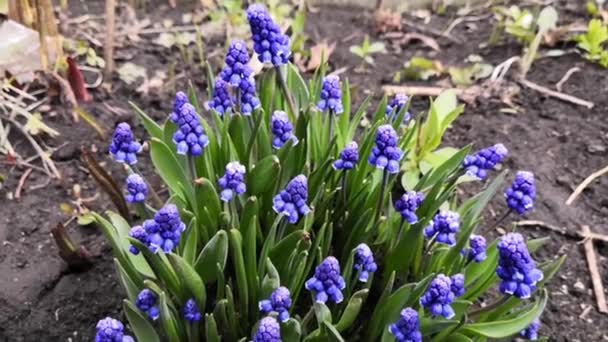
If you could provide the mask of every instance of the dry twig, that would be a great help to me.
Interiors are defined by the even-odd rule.
[[[32,172],[33,170],[32,168],[28,168],[21,176],[15,191],[14,197],[15,199],[19,199],[21,196],[21,192],[26,180]]]
[[[518,227],[537,227],[547,229],[565,236],[574,239],[580,239],[578,238],[586,239],[590,239],[602,241],[608,243],[608,236],[591,232],[584,234],[580,231],[572,231],[565,228],[561,228],[553,225],[548,224],[542,221],[534,220],[523,220],[513,223]]]
[[[404,19],[403,24],[415,30],[417,30],[421,32],[433,35],[447,39],[457,44],[462,44],[463,42],[462,40],[446,34],[443,32],[427,27],[426,26],[419,23],[411,22],[408,20]]]
[[[556,84],[556,89],[561,92],[563,84],[565,84],[572,75],[577,72],[581,70],[581,69],[577,67],[572,67],[574,68],[569,69],[561,79]]]
[[[598,266],[597,258],[593,244],[593,239],[589,239],[584,242],[585,253],[592,282],[598,308],[599,311],[603,313],[608,314],[608,305],[607,305],[600,273]],[[584,224],[581,228],[582,234],[586,234],[590,233],[589,227]]]
[[[566,201],[565,204],[569,206],[573,203],[575,199],[579,196],[586,187],[596,179],[605,174],[608,173],[608,166],[607,166],[602,169],[593,173],[589,176],[581,183],[580,183]]]
[[[566,94],[561,92],[555,91],[537,84],[525,79],[520,79],[518,82],[524,86],[544,94],[548,96],[556,98],[561,100],[567,102],[585,107],[591,110],[594,106],[594,103]]]
[[[106,63],[104,73],[105,79],[109,82],[111,81],[111,77],[114,70],[114,50],[115,26],[116,0],[106,0],[106,25],[104,53],[104,58]]]

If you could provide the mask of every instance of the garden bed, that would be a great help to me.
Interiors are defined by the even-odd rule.
[[[102,236],[94,230],[70,225],[70,232],[95,255],[93,268],[81,273],[68,272],[51,238],[50,231],[56,224],[68,220],[58,206],[73,199],[73,184],[80,184],[83,198],[99,192],[83,168],[80,159],[80,146],[97,146],[96,158],[109,162],[106,151],[110,139],[100,140],[85,122],[74,124],[68,114],[57,116],[47,121],[62,134],[50,143],[57,146],[66,143],[53,157],[63,175],[62,181],[53,181],[46,186],[32,191],[27,188],[46,182],[44,176],[34,171],[28,179],[20,199],[5,200],[0,208],[0,239],[3,243],[0,252],[0,341],[58,340],[91,341],[94,334],[95,321],[107,315],[120,316],[122,290],[117,283],[109,250]],[[560,57],[540,59],[534,63],[527,78],[531,81],[552,88],[572,66],[580,68],[563,86],[563,92],[594,102],[595,106],[589,109],[546,97],[530,89],[518,86],[520,92],[512,98],[518,109],[515,115],[500,111],[507,106],[496,96],[478,98],[466,107],[466,111],[448,132],[445,145],[456,146],[472,143],[478,148],[501,142],[509,148],[510,156],[505,166],[511,170],[528,169],[536,173],[539,198],[536,208],[526,219],[537,220],[572,231],[580,230],[580,225],[588,225],[595,233],[608,234],[608,200],[602,195],[608,193],[608,179],[602,178],[595,182],[570,206],[563,204],[577,184],[593,172],[606,166],[608,150],[608,121],[605,117],[608,106],[608,73],[600,67],[585,61],[577,54],[571,53]],[[470,54],[480,54],[486,62],[496,65],[520,53],[521,46],[511,41],[497,46],[479,48],[487,41],[492,28],[489,20],[475,22],[475,27],[457,26],[450,35],[463,40],[459,44],[448,38],[436,37],[442,51],[434,52],[420,44],[408,44],[398,53],[387,43],[389,53],[375,56],[376,64],[371,72],[355,73],[354,69],[360,64],[359,59],[348,51],[349,46],[361,42],[365,34],[372,34],[374,25],[372,14],[354,10],[322,8],[309,16],[306,30],[314,43],[324,39],[338,43],[330,61],[332,69],[348,67],[342,77],[348,76],[359,102],[367,92],[379,93],[381,86],[392,83],[393,75],[413,54],[431,56],[446,65],[459,65]],[[549,285],[550,302],[541,319],[544,324],[540,333],[558,341],[598,341],[608,338],[608,333],[599,327],[608,326],[608,316],[597,311],[590,278],[582,247],[577,241],[543,229],[519,228],[526,235],[536,237],[549,236],[552,242],[540,252],[542,258],[551,258],[559,254],[567,254],[568,258],[559,274]],[[91,92],[96,100],[85,107],[109,131],[120,121],[138,122],[129,110],[127,101],[134,101],[157,119],[163,118],[171,111],[172,94],[144,96],[115,77],[110,94],[100,89]],[[166,68],[173,56],[158,47],[140,43],[126,52],[135,56],[134,63],[145,64],[149,71]],[[0,173],[9,176],[1,191],[3,198],[17,187],[23,170],[11,170],[3,163]],[[583,7],[567,7],[563,0],[556,5],[564,22],[585,16]],[[605,266],[608,249],[606,244],[596,244],[604,283],[608,285],[608,270]],[[440,32],[455,18],[433,16],[429,26]],[[104,210],[110,202],[102,195],[88,205],[97,211]],[[202,73],[186,71],[186,78],[192,78],[201,89],[205,85]],[[412,114],[428,106],[427,98],[420,96],[414,100]],[[499,213],[503,202],[498,198],[488,212]],[[105,104],[126,110],[126,114],[112,114]],[[101,11],[103,7],[91,1],[88,11]],[[107,163],[114,173],[123,176],[116,164]],[[151,17],[162,17],[164,9],[160,7]],[[417,85],[436,85],[436,79]],[[212,53],[214,43],[208,44],[208,52]],[[484,234],[497,235],[498,230]]]

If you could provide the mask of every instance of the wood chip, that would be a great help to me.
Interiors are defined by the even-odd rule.
[[[593,239],[587,239],[584,243],[584,247],[590,275],[591,276],[594,292],[596,299],[598,310],[603,313],[608,314],[608,307],[605,296],[602,280],[598,266],[597,258],[593,243]],[[591,232],[588,226],[584,225],[581,228],[581,232],[584,234],[590,234]]]
[[[542,221],[534,220],[524,220],[513,223],[518,227],[535,227],[547,229],[568,237],[575,239],[590,239],[602,241],[608,243],[608,236],[596,233],[588,232],[590,233],[584,233],[580,231],[572,231],[565,228],[561,228],[553,225],[548,224]]]
[[[565,203],[566,205],[570,206],[574,201],[582,192],[585,188],[597,178],[607,173],[608,173],[608,166],[607,166],[602,169],[593,173],[589,176],[581,183],[580,183],[569,197]]]

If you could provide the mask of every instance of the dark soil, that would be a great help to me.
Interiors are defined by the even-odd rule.
[[[94,131],[83,122],[74,123],[68,114],[46,119],[48,123],[61,132],[61,138],[46,142],[53,146],[68,143],[53,156],[64,178],[37,190],[27,190],[46,181],[46,177],[36,171],[29,177],[20,200],[9,200],[8,193],[14,191],[24,170],[9,168],[3,162],[0,173],[9,177],[0,191],[2,197],[0,233],[0,341],[92,341],[96,321],[108,315],[120,318],[122,290],[116,281],[109,249],[100,233],[92,229],[71,224],[69,230],[75,240],[84,243],[95,256],[93,268],[81,273],[71,272],[59,257],[49,229],[69,218],[59,210],[60,203],[73,201],[73,185],[80,184],[83,197],[91,197],[99,191],[81,165],[79,147],[97,147],[96,156],[122,181],[125,174],[106,156],[108,141],[97,138]],[[576,186],[591,173],[605,166],[608,152],[608,121],[604,118],[608,107],[608,72],[587,62],[574,53],[561,57],[541,59],[535,62],[528,76],[528,80],[552,88],[572,66],[581,68],[564,85],[563,92],[595,102],[595,107],[590,110],[553,99],[522,87],[513,100],[518,106],[518,114],[505,114],[500,110],[507,107],[498,97],[482,98],[471,104],[448,132],[445,145],[463,146],[472,142],[476,148],[502,142],[510,149],[510,157],[505,167],[511,170],[530,170],[536,173],[539,197],[535,211],[526,217],[574,231],[587,224],[595,232],[608,235],[608,177],[601,178],[589,186],[570,208],[563,203]],[[462,39],[463,43],[457,44],[445,38],[436,38],[442,49],[437,53],[420,44],[412,43],[397,50],[388,43],[389,53],[376,56],[376,65],[363,73],[354,72],[360,61],[348,51],[349,46],[360,43],[365,34],[373,34],[373,15],[359,11],[324,8],[317,13],[309,15],[307,29],[313,43],[325,38],[338,43],[330,62],[333,69],[344,67],[359,100],[368,92],[379,93],[381,85],[390,83],[395,72],[413,55],[422,55],[441,60],[444,65],[460,65],[469,54],[478,54],[494,65],[520,53],[520,46],[508,41],[496,47],[480,47],[488,38],[492,26],[486,21],[476,22],[466,30],[463,23],[452,31],[453,36]],[[576,241],[542,229],[520,228],[523,233],[531,237],[550,236],[552,242],[536,255],[541,260],[551,259],[561,254],[569,255],[565,265],[549,286],[551,300],[542,318],[542,334],[556,341],[608,341],[608,316],[598,313],[582,246]],[[109,132],[117,122],[126,120],[136,123],[126,103],[131,99],[156,118],[164,118],[172,108],[169,93],[142,95],[115,77],[111,93],[98,88],[92,92],[96,100],[85,107]],[[151,74],[156,70],[167,70],[169,62],[180,57],[176,50],[171,53],[145,41],[123,50],[128,55],[133,55],[135,64],[144,64]],[[557,4],[564,22],[583,16],[582,8],[562,1]],[[177,71],[188,75],[176,85],[183,88],[186,78],[192,78],[202,88],[204,81],[201,71],[178,65]],[[607,246],[597,243],[604,284],[608,287]],[[433,16],[429,26],[442,31],[454,18]],[[99,211],[111,208],[107,197],[101,196],[88,206]],[[427,100],[419,96],[414,102],[413,112],[427,108]],[[124,116],[110,113],[103,103],[126,110]],[[490,209],[490,213],[500,213],[504,206],[498,197]],[[151,16],[158,18],[168,15],[166,8],[159,6]],[[97,13],[104,8],[91,1],[87,12]],[[21,154],[27,154],[27,144],[16,136]],[[431,80],[420,84],[432,85],[443,80]],[[214,48],[213,42],[208,45],[208,52]],[[141,137],[143,132],[139,126],[137,133]],[[592,308],[581,318],[587,307]]]

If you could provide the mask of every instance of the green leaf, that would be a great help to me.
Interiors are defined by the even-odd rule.
[[[147,318],[143,316],[139,309],[128,300],[123,300],[123,309],[127,318],[129,322],[131,331],[133,331],[135,336],[138,341],[155,342],[160,342],[160,339],[155,330],[152,324],[149,322]]]
[[[151,158],[156,170],[168,187],[175,193],[179,193],[180,186],[177,184],[190,184],[190,183],[186,174],[180,163],[175,156],[173,151],[161,140],[157,138],[153,138],[151,141]]]
[[[195,269],[182,258],[175,254],[171,253],[168,256],[172,264],[175,269],[178,276],[183,282],[183,283],[187,288],[192,296],[196,299],[197,304],[202,308],[205,308],[206,302],[206,295],[205,286],[203,282],[198,274]]]
[[[122,247],[129,259],[138,272],[142,273],[145,277],[150,278],[155,278],[155,276],[151,269],[149,265],[141,254],[135,255],[129,252],[130,244],[128,239],[131,227],[127,221],[121,216],[111,211],[107,211],[106,214],[109,218],[112,224],[115,228],[118,235],[119,240]]]
[[[255,195],[261,195],[271,190],[277,181],[277,176],[281,170],[279,158],[275,155],[269,155],[257,163],[251,171],[247,173],[247,181],[248,193]]]
[[[296,249],[297,243],[309,234],[303,230],[296,230],[284,238],[278,243],[270,250],[269,256],[273,263],[279,271],[279,274],[285,274],[288,265],[289,257]]]
[[[333,342],[343,342],[345,341],[343,337],[341,336],[339,332],[330,322],[324,321],[322,325],[327,333],[328,337],[328,341]]]
[[[539,14],[537,20],[537,24],[539,28],[539,32],[544,32],[555,29],[557,25],[558,19],[558,13],[553,6],[548,6],[543,8]]]
[[[217,324],[214,318],[214,314],[206,314],[205,317],[205,331],[206,341],[209,342],[219,342],[222,340],[221,339],[218,333]],[[146,340],[141,340],[144,341]]]
[[[228,251],[228,237],[226,231],[220,229],[204,247],[197,259],[194,268],[200,276],[204,283],[211,284],[217,280],[218,273],[216,268],[216,264],[219,264],[222,270],[224,269],[227,261]]]
[[[169,308],[167,298],[165,292],[158,293],[159,301],[160,321],[164,331],[168,338],[172,342],[176,342],[181,341],[179,332],[176,320],[174,316]]]
[[[472,342],[474,341],[470,338],[462,334],[458,333],[455,333],[448,336],[442,341],[449,342]]]
[[[130,277],[118,260],[114,257],[114,264],[121,284],[127,294],[127,296],[131,301],[135,301],[141,289]]]
[[[280,287],[280,277],[278,271],[272,263],[270,258],[266,258],[266,270],[267,270],[262,282],[262,286],[261,297],[264,298],[268,298],[273,291]]]
[[[300,324],[296,319],[290,318],[287,322],[283,323],[280,330],[281,336],[282,341],[287,342],[300,342],[301,338],[301,328]]]
[[[328,307],[324,304],[323,303],[315,302],[313,305],[313,307],[318,324],[320,325],[324,322],[327,322],[331,324],[332,320],[332,317],[331,312]]]
[[[363,289],[353,294],[353,295],[350,299],[339,320],[335,327],[337,331],[342,332],[350,328],[355,321],[361,310],[362,305],[364,300],[368,295],[369,291],[368,289]]]
[[[243,315],[247,315],[248,309],[249,296],[247,282],[247,273],[245,268],[245,264],[242,252],[243,250],[243,246],[241,233],[235,229],[231,229],[229,233],[230,245],[231,254],[236,275],[236,283],[238,290],[239,298],[239,302],[241,305],[241,312]]]
[[[546,290],[543,290],[541,297],[528,311],[520,313],[520,314],[512,319],[479,323],[472,323],[464,325],[461,331],[464,333],[484,337],[496,339],[504,338],[515,335],[527,327],[536,319],[541,315],[546,305],[548,296]]]
[[[129,103],[136,113],[142,122],[146,130],[151,137],[161,140],[163,139],[163,132],[162,128],[134,103],[129,101]]]

